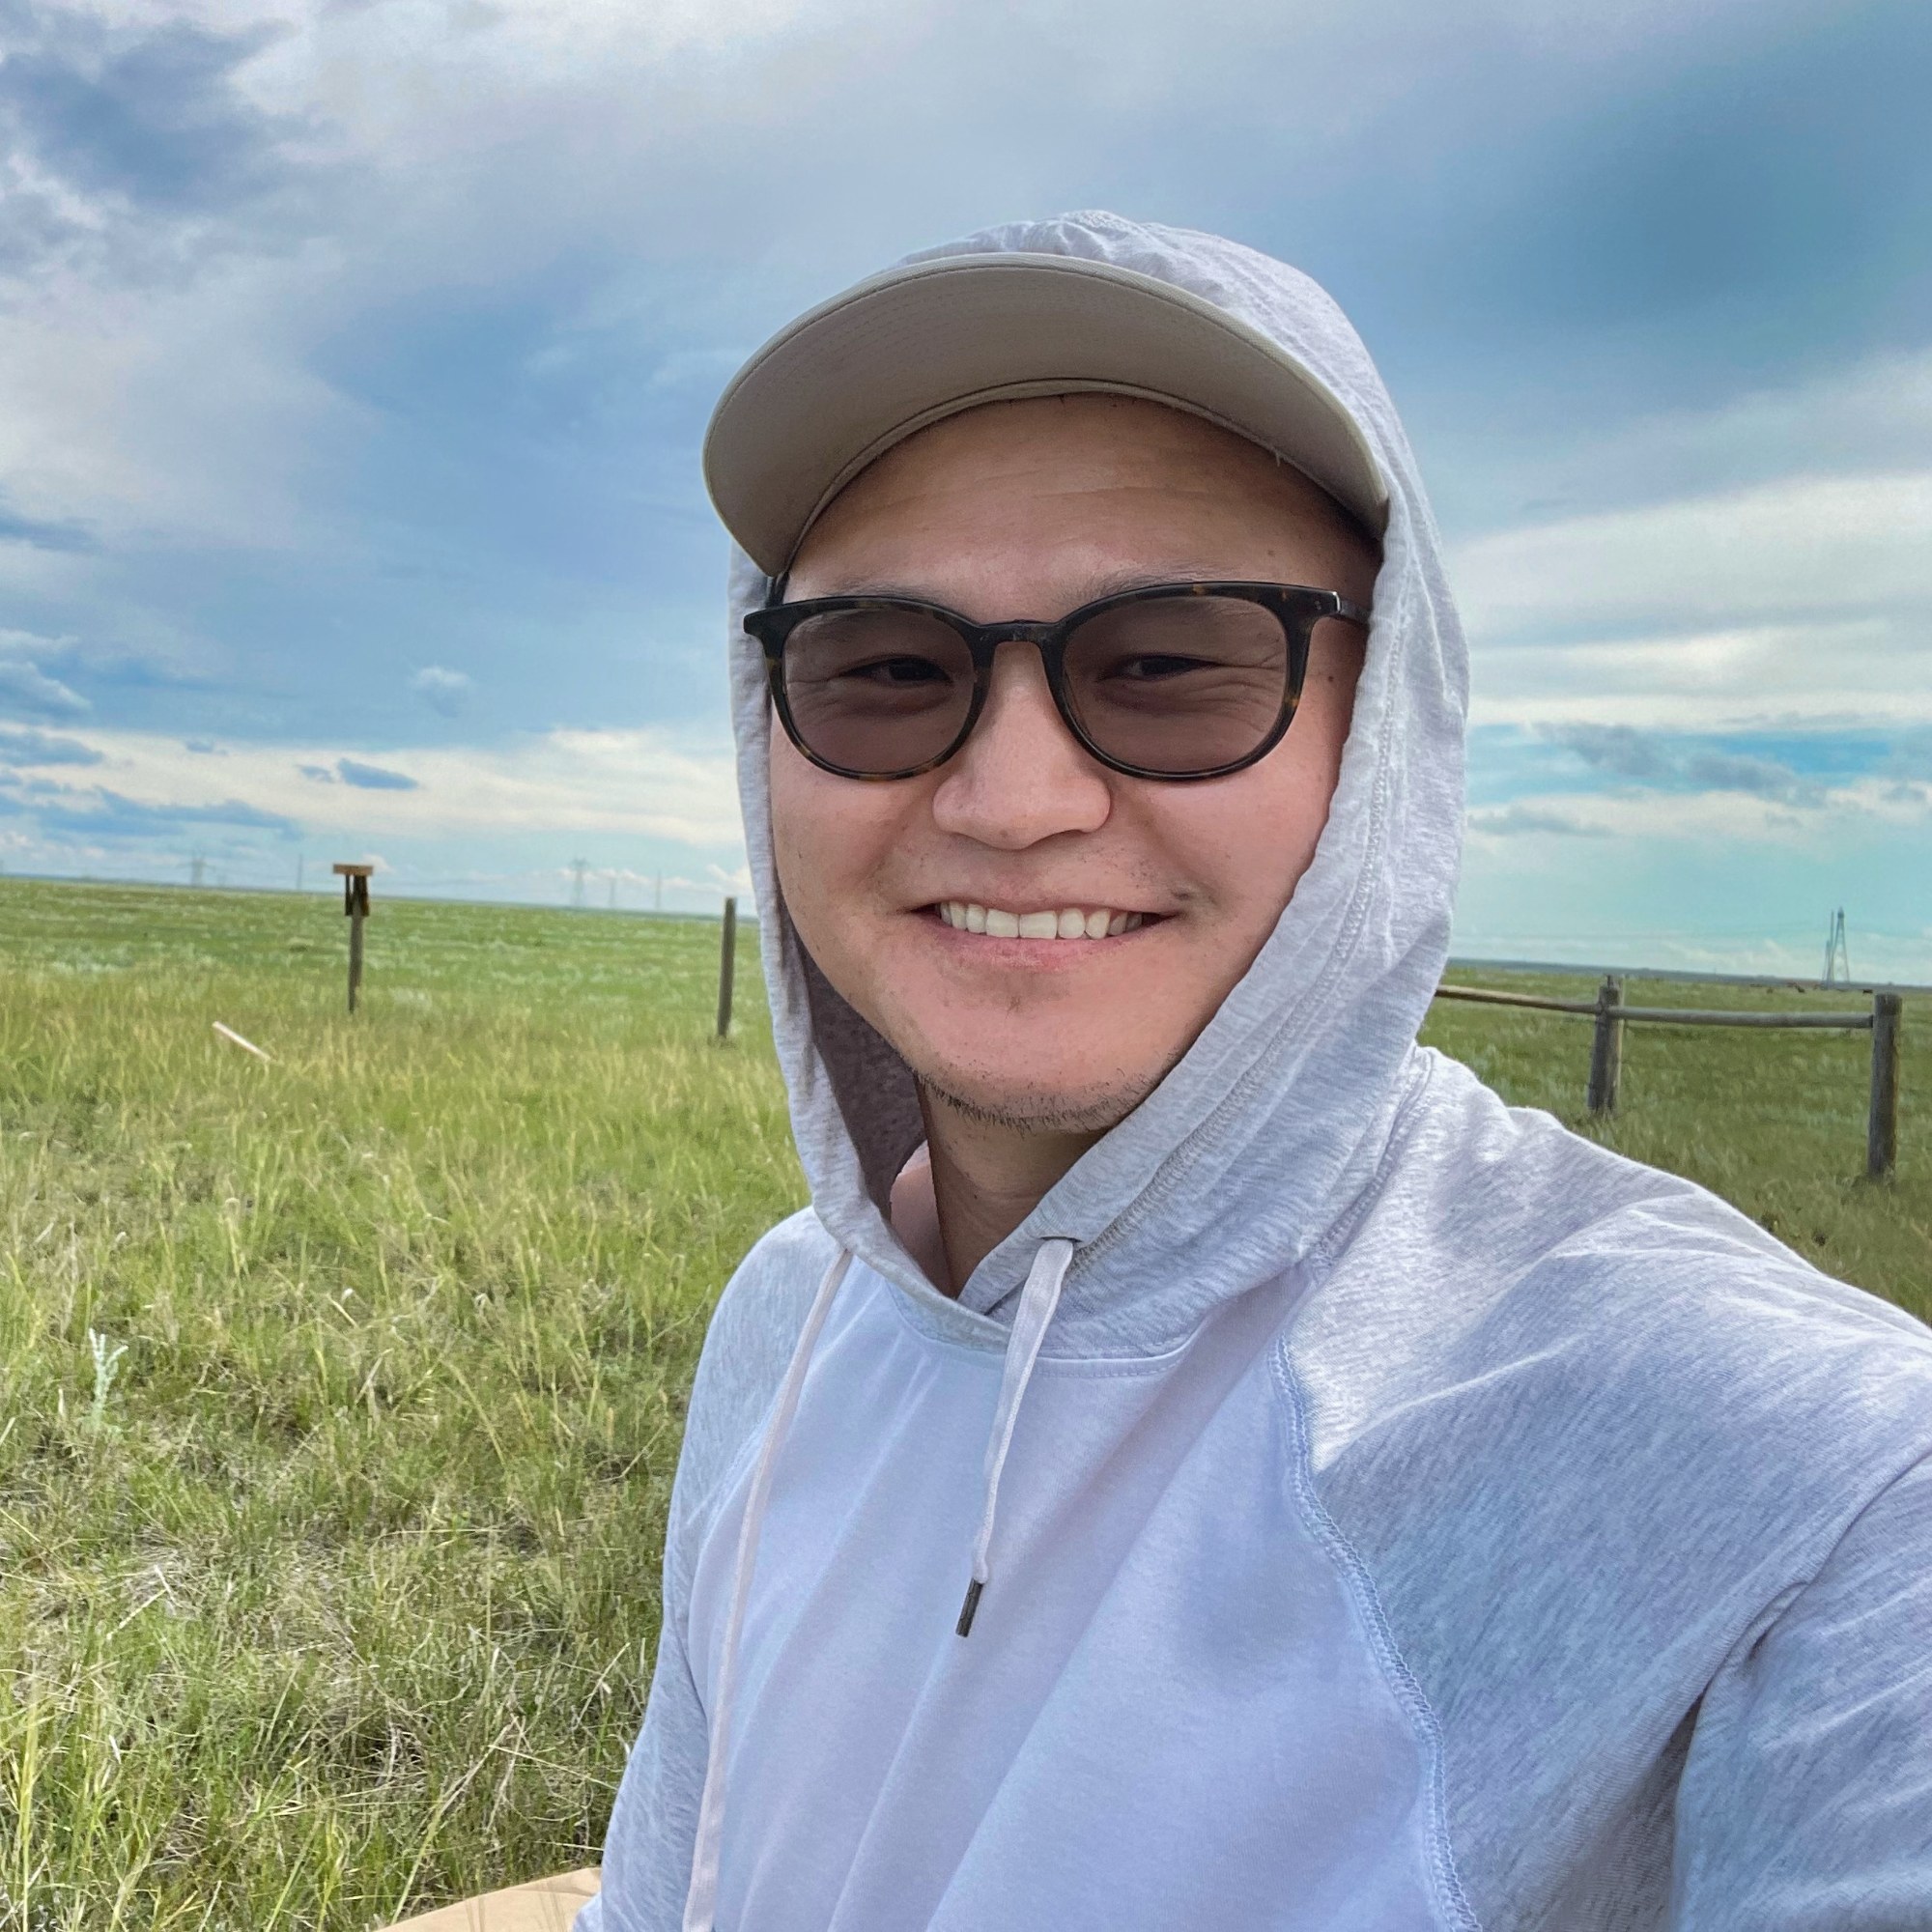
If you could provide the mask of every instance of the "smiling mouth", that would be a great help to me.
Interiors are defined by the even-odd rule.
[[[996,938],[1091,940],[1119,936],[1147,924],[1150,916],[1141,912],[1080,906],[1018,912],[970,901],[941,901],[930,908],[947,925],[961,931]]]

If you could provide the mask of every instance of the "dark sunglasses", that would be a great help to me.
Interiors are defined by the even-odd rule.
[[[960,750],[984,708],[997,646],[1010,640],[1037,645],[1055,706],[1069,731],[1097,762],[1130,777],[1184,781],[1226,776],[1258,761],[1283,738],[1300,698],[1315,624],[1333,617],[1367,628],[1371,613],[1329,590],[1303,585],[1219,581],[1154,585],[1094,600],[1054,623],[1018,621],[980,625],[945,607],[890,595],[833,597],[769,605],[745,616],[744,628],[764,649],[773,704],[791,742],[810,762],[836,775],[864,780],[903,780],[932,770]]]

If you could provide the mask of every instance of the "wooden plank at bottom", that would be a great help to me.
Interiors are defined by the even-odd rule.
[[[582,1906],[599,1890],[600,1869],[592,1867],[546,1878],[441,1907],[390,1927],[388,1932],[566,1932]]]

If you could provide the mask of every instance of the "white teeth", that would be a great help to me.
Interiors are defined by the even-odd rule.
[[[935,906],[944,923],[954,929],[996,937],[1037,939],[1098,939],[1135,930],[1145,923],[1145,914],[1077,907],[1017,913],[970,901],[946,900]]]

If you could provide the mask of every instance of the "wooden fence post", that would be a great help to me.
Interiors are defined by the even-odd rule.
[[[1900,994],[1880,992],[1873,994],[1871,1072],[1867,1144],[1867,1176],[1872,1179],[1888,1178],[1895,1169],[1897,1150],[1897,1116],[1899,1074],[1899,1042],[1902,1004]]]
[[[1587,1099],[1588,1113],[1600,1117],[1613,1114],[1617,1104],[1624,1023],[1621,1016],[1623,982],[1620,977],[1606,974],[1598,992]]]
[[[343,879],[345,915],[351,919],[349,949],[348,1011],[353,1015],[356,1009],[357,996],[363,969],[363,923],[370,910],[368,882],[373,866],[337,863],[331,869]]]
[[[724,901],[722,931],[717,1017],[717,1037],[722,1040],[727,1037],[732,1014],[736,929],[736,896],[727,896]]]

